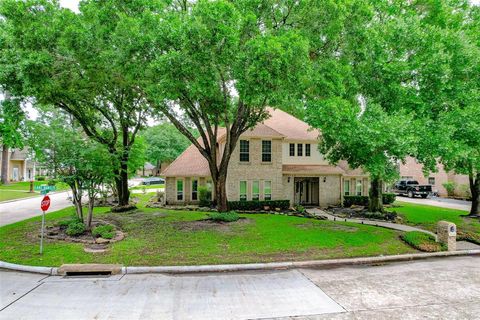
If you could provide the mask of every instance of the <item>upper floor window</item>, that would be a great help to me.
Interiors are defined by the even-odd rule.
[[[271,162],[272,158],[271,159],[271,154],[272,150],[271,141],[265,140],[263,141],[262,142],[262,162]]]
[[[239,200],[242,201],[246,201],[247,199],[247,182],[245,181],[240,181],[240,187]]]
[[[428,180],[428,184],[431,185],[435,185],[435,177],[429,177]]]
[[[344,195],[348,196],[349,194],[350,196],[350,180],[344,180]]]
[[[357,180],[356,183],[356,194],[357,196],[361,196],[362,194],[362,182],[361,180]]]
[[[311,145],[309,144],[305,144],[305,156],[309,157],[310,155],[311,157]]]
[[[247,140],[240,140],[240,161],[243,162],[249,162],[249,141]]]
[[[294,143],[290,143],[289,146],[289,155],[293,157],[294,155],[295,157],[295,145]]]
[[[258,201],[259,199],[260,190],[259,189],[259,181],[253,181],[252,184],[252,200]]]
[[[303,154],[303,144],[297,144],[297,156],[302,156]]]

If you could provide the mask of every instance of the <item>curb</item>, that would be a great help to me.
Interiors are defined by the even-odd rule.
[[[157,266],[121,267],[121,274],[136,274],[159,273],[178,274],[191,273],[224,272],[270,270],[288,269],[312,267],[316,268],[329,267],[338,267],[356,265],[363,265],[418,260],[439,257],[467,256],[480,255],[480,248],[473,250],[451,251],[428,253],[408,254],[398,255],[356,258],[336,259],[305,261],[243,264],[210,265],[188,266]],[[19,271],[52,275],[58,275],[58,267],[42,267],[21,265],[0,261],[0,269],[5,269],[15,271]]]

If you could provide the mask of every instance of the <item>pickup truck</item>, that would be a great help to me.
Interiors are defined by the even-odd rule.
[[[415,180],[411,180],[403,179],[396,182],[394,186],[394,192],[399,195],[405,195],[412,198],[418,195],[423,198],[425,198],[432,193],[432,185],[421,185]]]

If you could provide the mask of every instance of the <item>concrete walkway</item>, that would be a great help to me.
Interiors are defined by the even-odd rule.
[[[317,216],[321,216],[325,217],[329,220],[334,221],[338,221],[355,223],[367,225],[377,226],[395,230],[407,232],[412,231],[417,231],[429,234],[436,238],[436,234],[426,230],[406,225],[400,224],[381,221],[369,220],[365,219],[361,219],[343,218],[337,217],[327,212],[317,208],[310,208],[306,210],[309,213]]]
[[[294,319],[298,320],[345,319],[477,319],[480,312],[480,256],[470,256],[397,263],[385,265],[314,269],[307,268],[288,270],[188,275],[166,275],[158,274],[113,276],[105,278],[98,277],[68,278],[0,271],[0,319],[174,319]]]
[[[418,204],[422,205],[435,206],[443,208],[455,209],[465,211],[470,211],[471,205],[471,201],[458,200],[445,198],[435,197],[423,199],[424,198],[412,198],[397,196],[395,201],[404,202]]]
[[[0,203],[0,226],[2,226],[27,219],[35,216],[39,216],[43,213],[40,208],[40,203],[43,196],[39,196],[25,199],[20,199],[12,202]],[[57,193],[49,194],[51,201],[51,206],[47,212],[51,212],[63,209],[67,207],[72,206],[72,202],[66,198],[72,193],[66,192],[59,192]]]

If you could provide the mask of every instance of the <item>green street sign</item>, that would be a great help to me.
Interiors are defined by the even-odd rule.
[[[49,192],[50,191],[55,191],[56,189],[56,187],[55,186],[45,185],[39,185],[41,186],[36,186],[35,185],[34,190],[41,191],[42,194],[45,194]],[[47,191],[44,193],[42,192]]]

